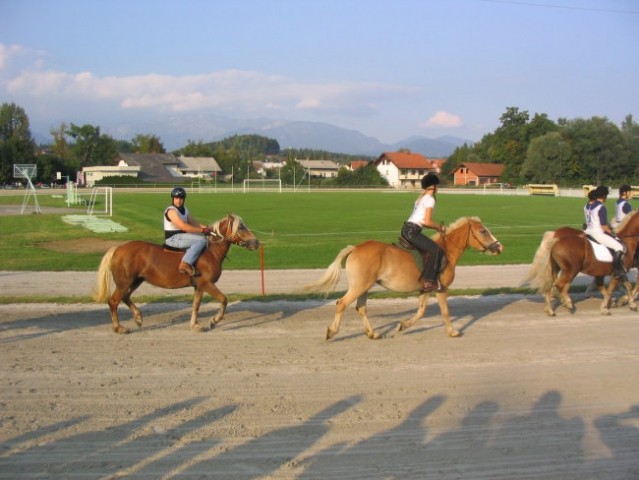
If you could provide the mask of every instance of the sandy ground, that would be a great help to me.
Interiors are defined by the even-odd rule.
[[[618,307],[609,318],[599,315],[599,299],[586,299],[580,293],[575,315],[561,308],[556,318],[545,317],[540,297],[515,295],[461,296],[450,299],[454,323],[465,335],[455,339],[445,337],[437,304],[430,305],[426,317],[405,334],[394,334],[395,323],[412,315],[416,299],[368,301],[372,323],[385,337],[375,342],[365,337],[353,307],[347,310],[340,334],[331,342],[324,341],[325,330],[333,315],[333,301],[259,302],[259,297],[230,304],[225,320],[212,331],[197,334],[188,329],[189,303],[150,303],[140,305],[145,316],[143,328],[136,329],[125,306],[120,308],[122,322],[135,330],[127,336],[113,334],[105,305],[16,304],[0,305],[0,479],[110,479],[114,478],[183,479],[628,479],[639,478],[639,313]],[[0,295],[12,295],[7,288],[21,281],[44,282],[50,295],[86,294],[94,274],[64,273],[30,275],[0,271]],[[522,273],[516,266],[499,272],[476,267],[459,273],[454,288],[489,281],[495,286]],[[244,285],[231,283],[243,273],[224,272],[225,292],[260,291],[259,273],[244,274]],[[267,294],[300,280],[291,272],[267,272]],[[207,320],[217,309],[207,302],[200,315]]]

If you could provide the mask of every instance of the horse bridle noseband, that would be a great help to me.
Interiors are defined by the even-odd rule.
[[[470,222],[468,222],[468,232],[466,245],[463,248],[453,244],[453,246],[459,249],[464,250],[470,248],[470,240],[471,232],[473,236],[484,249],[479,252],[483,253],[489,250],[492,252],[494,247],[502,242],[496,240],[488,245],[484,245],[483,243],[477,236],[472,229],[472,226]],[[443,241],[446,243],[446,233],[442,232]]]
[[[233,244],[244,248],[247,246],[248,242],[240,237],[239,241],[235,241],[227,238],[230,229],[232,230],[230,223],[232,222],[227,222],[227,230],[225,234],[221,234],[221,232],[212,232],[211,237],[215,236],[219,238],[219,240],[215,241],[208,240],[212,243],[221,243],[225,240]],[[238,228],[238,232],[241,228],[241,224]]]

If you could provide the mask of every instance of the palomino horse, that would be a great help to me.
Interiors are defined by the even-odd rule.
[[[607,289],[604,284],[604,277],[613,274],[612,261],[600,261],[595,257],[593,249],[584,232],[570,227],[562,227],[554,231],[546,231],[535,254],[526,282],[539,291],[545,298],[545,311],[548,316],[555,316],[553,304],[553,287],[557,289],[561,302],[573,313],[575,308],[569,293],[570,285],[579,272],[595,277],[597,287],[604,297],[600,310],[602,314],[609,315],[611,296],[619,281],[612,276]],[[627,269],[633,267],[636,249],[639,242],[639,217],[636,212],[626,216],[615,231],[626,247],[624,262]],[[637,310],[631,284],[626,280],[623,284],[628,292],[629,309]]]
[[[355,246],[348,246],[341,250],[320,279],[315,283],[302,287],[306,291],[328,294],[334,290],[341,275],[342,261],[348,256],[345,265],[349,283],[347,293],[336,302],[336,312],[332,324],[327,328],[326,339],[328,340],[338,333],[343,312],[353,301],[357,300],[356,309],[363,323],[367,336],[372,339],[380,338],[379,334],[373,330],[367,315],[366,305],[368,292],[376,283],[394,292],[412,292],[420,289],[420,269],[411,253],[393,244],[370,240]],[[447,263],[440,275],[441,288],[436,292],[441,312],[443,316],[447,334],[452,337],[460,336],[460,332],[452,326],[447,300],[448,296],[447,290],[454,279],[456,266],[465,249],[471,248],[494,255],[503,252],[503,246],[481,222],[478,217],[462,217],[449,226],[445,234],[436,233],[432,238],[445,251]],[[397,331],[406,330],[425,314],[429,293],[424,293],[419,296],[419,306],[415,315],[408,320],[398,323]]]
[[[133,292],[145,281],[155,286],[171,289],[194,286],[194,293],[190,323],[191,328],[196,331],[204,331],[197,319],[203,293],[207,292],[220,303],[220,310],[210,322],[210,329],[223,319],[228,300],[215,284],[222,274],[222,263],[233,243],[253,251],[259,247],[259,242],[240,217],[232,213],[210,225],[211,235],[208,239],[208,247],[199,258],[196,267],[200,275],[195,277],[178,273],[178,265],[182,257],[182,252],[167,251],[161,245],[140,241],[132,241],[109,249],[102,258],[98,273],[98,286],[92,297],[98,302],[108,301],[114,332],[119,333],[129,333],[129,329],[120,325],[117,310],[119,304],[122,300],[130,309],[138,326],[142,326],[142,313],[130,298]],[[116,286],[112,295],[110,291],[112,280]]]

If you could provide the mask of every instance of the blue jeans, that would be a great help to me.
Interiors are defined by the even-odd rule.
[[[190,233],[178,233],[165,240],[166,244],[172,247],[179,248],[188,248],[183,256],[182,261],[194,267],[199,257],[207,246],[207,238],[201,235]]]

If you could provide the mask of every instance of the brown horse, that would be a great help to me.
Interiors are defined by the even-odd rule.
[[[368,318],[366,306],[368,291],[377,283],[390,290],[397,292],[413,292],[419,290],[421,285],[420,278],[421,272],[411,252],[392,244],[370,240],[355,246],[348,246],[342,249],[318,281],[302,288],[309,292],[320,292],[327,294],[334,290],[340,278],[342,262],[348,256],[345,266],[349,284],[346,294],[337,301],[335,317],[331,325],[327,328],[326,339],[330,339],[338,333],[343,312],[353,301],[357,300],[356,309],[363,323],[367,336],[372,339],[377,339],[381,336],[374,331]],[[478,217],[462,217],[449,226],[445,234],[436,233],[432,238],[446,253],[447,263],[440,275],[440,283],[442,287],[436,293],[445,324],[447,334],[452,337],[459,336],[460,332],[452,326],[447,300],[448,296],[447,290],[454,279],[456,266],[465,249],[471,248],[494,255],[500,254],[503,250],[503,246],[482,223]],[[398,323],[397,331],[406,330],[425,314],[429,293],[424,293],[419,296],[419,306],[416,314],[408,320]]]
[[[570,227],[562,227],[554,231],[546,231],[536,252],[528,275],[525,281],[545,296],[545,312],[550,316],[555,316],[555,307],[553,307],[553,286],[557,291],[561,301],[572,313],[576,309],[569,293],[570,285],[579,272],[594,276],[598,288],[604,297],[600,310],[602,314],[610,315],[611,295],[619,282],[617,278],[612,277],[607,288],[603,285],[605,276],[612,275],[612,261],[600,261],[595,257],[593,249],[584,232]],[[635,212],[626,216],[616,230],[618,235],[626,247],[624,262],[626,268],[632,268],[639,239],[639,215]],[[628,305],[633,310],[637,309],[631,284],[626,279],[623,283],[628,293]]]
[[[133,314],[138,327],[142,326],[142,313],[130,298],[133,292],[145,281],[155,286],[171,289],[193,286],[195,290],[190,325],[194,331],[204,331],[197,321],[198,313],[204,291],[208,293],[219,302],[221,306],[217,314],[210,322],[210,329],[223,319],[228,300],[215,284],[222,274],[222,263],[233,243],[253,251],[259,247],[259,242],[240,217],[231,213],[210,226],[211,234],[208,239],[208,247],[199,258],[196,267],[200,275],[196,277],[178,273],[178,265],[184,253],[165,250],[161,245],[140,241],[131,241],[108,250],[103,257],[98,272],[98,286],[92,297],[99,303],[108,301],[114,332],[119,333],[130,333],[128,329],[120,325],[117,310],[121,300],[127,305]],[[112,280],[115,285],[114,293],[110,293]]]

